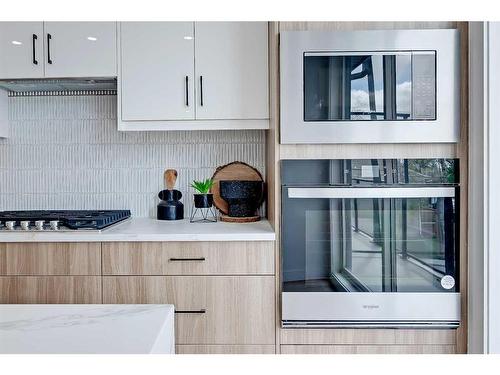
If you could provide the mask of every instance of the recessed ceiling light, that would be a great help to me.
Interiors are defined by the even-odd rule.
[[[14,40],[11,42],[11,43],[15,45],[22,45],[22,42]]]
[[[90,41],[96,41],[97,39],[98,38],[91,36],[89,36],[86,38]]]
[[[191,36],[184,36],[184,39],[187,40],[191,40],[194,38]]]

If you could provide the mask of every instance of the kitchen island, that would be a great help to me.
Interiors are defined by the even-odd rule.
[[[145,354],[149,353],[164,354],[174,354],[174,305],[29,305],[0,305],[0,353],[5,354]]]

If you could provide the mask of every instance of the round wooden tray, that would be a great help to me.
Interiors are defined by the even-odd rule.
[[[220,221],[226,222],[239,223],[244,223],[255,222],[260,221],[261,217],[260,216],[242,217],[231,217],[221,213],[220,217]]]
[[[213,194],[215,207],[222,213],[228,215],[228,204],[220,195],[220,188],[219,181],[231,181],[235,180],[248,181],[263,181],[262,176],[258,170],[251,166],[243,162],[236,161],[217,168],[212,178],[214,184],[211,190]]]

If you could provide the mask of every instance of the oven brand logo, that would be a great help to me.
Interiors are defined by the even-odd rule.
[[[380,305],[368,304],[366,304],[361,306],[365,309],[379,309],[380,307]]]

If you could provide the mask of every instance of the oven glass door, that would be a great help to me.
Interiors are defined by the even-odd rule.
[[[458,291],[458,266],[456,232],[457,225],[455,207],[456,187],[381,188],[285,187],[283,191],[283,292],[436,292],[449,293]]]
[[[418,51],[402,52],[309,52],[304,54],[304,121],[381,121],[436,120],[436,51]]]

